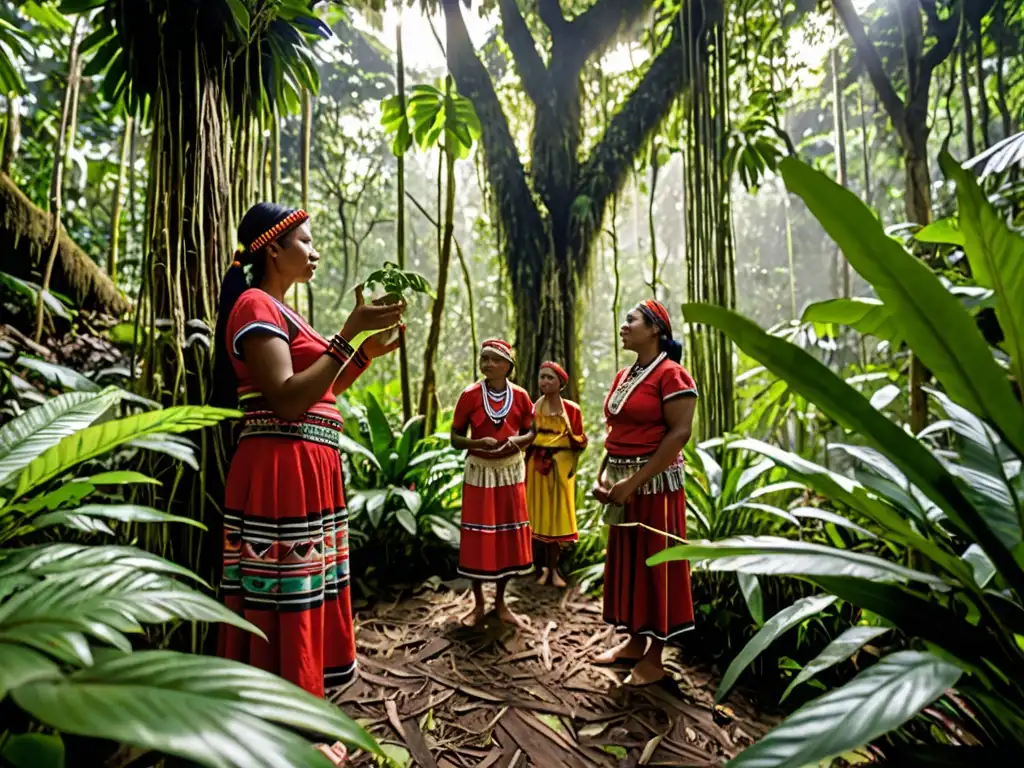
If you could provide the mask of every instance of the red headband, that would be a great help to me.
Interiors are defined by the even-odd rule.
[[[554,372],[561,382],[563,386],[567,384],[569,379],[567,372],[558,363],[551,361],[541,362],[540,369],[547,368]]]
[[[306,221],[309,217],[306,211],[300,209],[294,211],[254,240],[249,247],[249,252],[253,253],[295,227]]]
[[[646,299],[637,306],[650,320],[660,327],[666,333],[671,334],[671,321],[667,310],[659,301],[652,299]]]
[[[512,347],[506,341],[498,339],[490,339],[484,341],[481,346],[481,351],[490,350],[514,365],[515,363]]]

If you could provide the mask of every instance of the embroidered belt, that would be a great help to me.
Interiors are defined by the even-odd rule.
[[[495,459],[478,457],[471,454],[467,456],[464,473],[464,481],[466,485],[489,488],[509,486],[525,482],[525,464],[522,452],[518,452],[509,456]]]
[[[637,492],[642,495],[651,495],[682,490],[685,485],[685,471],[682,455],[679,455],[669,467],[643,485]],[[641,470],[651,456],[631,457],[620,457],[609,455],[606,469],[609,482],[613,484],[631,476]]]
[[[339,437],[342,431],[342,422],[338,419],[308,411],[297,421],[287,421],[276,416],[270,411],[244,409],[246,411],[239,440],[254,437],[282,437],[302,440],[323,445],[340,450]]]

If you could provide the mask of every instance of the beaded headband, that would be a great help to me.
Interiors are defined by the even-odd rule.
[[[484,341],[481,346],[481,351],[492,351],[514,365],[515,362],[511,345],[504,341],[499,339],[490,339]]]
[[[273,241],[290,230],[308,220],[309,216],[306,211],[299,209],[294,211],[272,227],[252,241],[248,248],[249,253],[254,253],[267,244]]]
[[[672,333],[670,318],[668,312],[661,303],[653,299],[647,299],[636,306],[645,316],[663,332],[669,335]]]
[[[539,368],[540,370],[547,368],[554,372],[563,385],[567,384],[569,378],[567,372],[558,363],[551,361],[544,361]]]

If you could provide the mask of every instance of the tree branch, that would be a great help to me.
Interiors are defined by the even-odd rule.
[[[925,54],[922,61],[922,85],[929,83],[931,75],[950,55],[957,39],[960,25],[960,5],[951,17],[944,22],[940,21],[935,13],[934,5],[931,13],[927,13],[929,22],[929,32],[937,38],[936,42]]]
[[[863,25],[850,0],[832,0],[834,8],[853,42],[858,54],[866,69],[878,96],[898,133],[904,146],[908,147],[912,142],[905,124],[905,106],[885,72],[881,58],[876,48],[867,35]]]
[[[538,104],[550,89],[550,80],[548,71],[536,48],[534,40],[518,8],[516,0],[500,0],[500,12],[502,23],[503,36],[512,54],[514,66],[528,96],[534,104]]]
[[[651,0],[597,0],[590,8],[576,17],[569,25],[571,34],[568,38],[575,49],[579,51],[582,58],[580,62],[581,67],[593,54],[606,47],[623,27],[633,23],[642,16],[652,4]]]
[[[631,171],[636,153],[652,132],[665,118],[679,93],[690,85],[692,75],[688,58],[685,54],[683,13],[699,14],[703,11],[711,16],[720,6],[720,0],[689,0],[672,22],[672,36],[663,50],[657,55],[638,85],[608,125],[604,134],[582,167],[576,193],[590,198],[590,208],[595,218],[600,217],[608,200],[619,190],[627,175]],[[702,36],[704,23],[688,23],[686,33],[692,37]],[[697,45],[697,40],[691,39],[688,45]]]
[[[559,0],[537,0],[538,14],[542,22],[547,26],[551,33],[553,39],[560,37],[568,27],[566,20],[560,6]]]

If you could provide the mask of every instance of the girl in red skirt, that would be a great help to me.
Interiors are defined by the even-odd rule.
[[[370,337],[356,353],[347,341],[363,331],[390,328],[399,322],[405,305],[376,306],[364,304],[358,288],[356,306],[341,332],[327,341],[283,301],[290,287],[311,280],[320,257],[312,243],[307,213],[262,202],[248,211],[239,227],[240,252],[222,285],[216,341],[215,400],[225,406],[238,402],[245,414],[239,442],[228,472],[224,518],[224,556],[221,588],[226,604],[262,630],[266,640],[236,628],[220,625],[219,654],[277,674],[317,696],[352,679],[356,664],[349,584],[347,523],[338,437],[342,428],[334,398],[368,368],[371,359],[391,351],[398,343],[385,344],[383,332]]]
[[[480,368],[485,379],[469,387],[461,395],[456,405],[451,432],[453,447],[468,451],[464,475],[459,572],[473,580],[475,606],[464,622],[478,626],[486,616],[483,581],[497,581],[495,611],[501,620],[523,628],[526,623],[509,609],[505,601],[505,590],[510,576],[531,573],[532,567],[531,532],[526,503],[524,450],[533,440],[533,403],[525,390],[507,380],[515,362],[511,346],[502,340],[488,340],[481,345]]]
[[[645,562],[650,556],[677,543],[669,536],[685,537],[684,468],[680,451],[690,438],[697,393],[692,377],[680,364],[682,346],[673,339],[668,311],[658,301],[646,300],[628,313],[620,332],[623,348],[637,353],[636,363],[618,372],[604,404],[608,430],[605,444],[607,456],[594,493],[611,511],[610,527],[604,579],[604,620],[629,633],[627,640],[595,657],[595,663],[608,664],[624,661],[635,664],[626,684],[648,685],[664,678],[662,655],[665,642],[693,628],[694,618],[688,564],[683,560],[650,567]]]

